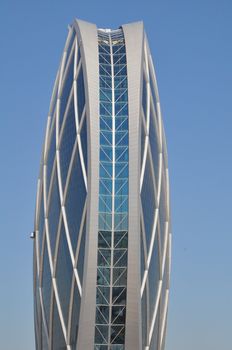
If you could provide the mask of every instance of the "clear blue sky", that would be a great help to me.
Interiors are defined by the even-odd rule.
[[[173,252],[172,275],[167,342],[166,350],[231,350],[232,312],[232,220],[232,185],[232,155],[232,4],[231,0],[147,0],[139,1],[135,0],[99,1],[93,0],[25,1],[0,0],[0,93],[1,99],[0,157],[1,161],[0,186],[1,199],[0,206],[0,350],[34,350],[32,291],[32,243],[28,236],[33,228],[34,205],[41,150],[51,92],[67,32],[67,25],[76,17],[94,22],[99,26],[116,28],[123,23],[138,20],[144,21],[155,63],[168,144],[171,182],[173,238]]]

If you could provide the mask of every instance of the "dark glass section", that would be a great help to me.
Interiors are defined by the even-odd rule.
[[[75,118],[74,101],[72,97],[72,99],[69,108],[63,132],[62,137],[60,148],[60,163],[61,173],[63,188],[65,187],[66,180],[70,162],[75,141],[76,137],[76,129]]]
[[[141,121],[141,166],[142,168],[143,160],[144,153],[145,143],[145,135],[146,137],[144,125],[143,121]]]
[[[49,324],[50,307],[51,299],[51,285],[52,279],[49,261],[47,246],[46,242],[45,241],[44,250],[43,262],[42,277],[42,292],[44,308],[46,321],[47,323],[47,327]]]
[[[156,206],[155,199],[155,195],[153,183],[152,178],[151,162],[150,161],[149,154],[146,161],[142,190],[141,195],[141,196],[143,212],[145,231],[146,235],[147,247],[149,247],[153,225],[155,210]]]
[[[47,350],[49,349],[48,344],[48,340],[46,335],[44,323],[42,321],[42,326],[41,324],[42,330],[42,348],[43,350]]]
[[[168,220],[167,215],[167,200],[166,185],[167,187],[166,180],[165,171],[164,168],[162,172],[161,189],[160,199],[159,210],[160,230],[160,234],[161,248],[163,250],[164,245],[165,233],[166,221]]]
[[[52,349],[55,350],[66,350],[66,344],[61,325],[56,302],[54,298],[53,315],[53,334],[52,341],[53,339]]]
[[[62,89],[60,106],[59,125],[61,127],[64,117],[65,112],[67,105],[69,97],[73,83],[74,73],[74,52],[73,50],[72,54],[67,70],[66,70],[63,84]]]
[[[56,136],[55,123],[53,123],[53,127],[51,132],[49,144],[47,157],[46,166],[47,164],[46,171],[46,186],[47,196],[48,194],[50,183],[53,166],[56,150]]]
[[[152,256],[150,264],[148,276],[149,282],[149,294],[150,314],[150,323],[152,318],[152,317],[154,310],[157,293],[158,283],[160,279],[160,266],[159,257],[158,242],[158,238],[156,234]]]
[[[86,190],[82,173],[80,158],[79,153],[77,150],[75,157],[73,165],[66,199],[65,203],[66,207],[66,212],[69,229],[70,236],[72,244],[73,249],[74,253],[76,251],[77,241],[79,233],[82,216],[86,197]]]
[[[78,75],[77,82],[77,90],[78,108],[78,117],[80,123],[81,118],[85,103],[85,97],[84,84],[83,69],[81,65],[81,67]]]
[[[80,246],[78,256],[77,265],[77,269],[81,284],[82,286],[83,281],[83,277],[84,263],[85,251],[86,233],[86,219],[85,219],[82,231],[82,234]]]
[[[155,177],[156,183],[157,188],[158,186],[159,168],[159,156],[160,150],[158,141],[158,137],[155,125],[155,122],[154,117],[151,112],[150,119],[150,123],[149,138],[151,149],[152,159],[154,170]]]
[[[155,322],[154,329],[151,341],[150,347],[151,349],[155,349],[158,348],[159,334],[159,318],[160,308],[158,308],[157,313],[156,321]]]
[[[150,81],[150,86],[152,98],[154,106],[156,113],[156,115],[158,115],[157,112],[157,101],[156,97],[154,84],[153,81]],[[153,74],[150,70],[150,78]]]
[[[128,231],[128,155],[128,114],[127,75],[125,48],[122,31],[107,33],[99,31],[99,71],[100,77],[99,81],[100,91],[100,147],[99,158],[100,162],[99,177],[99,204],[98,243],[96,313],[95,342],[95,349],[104,349],[107,343],[109,349],[124,349],[126,305],[127,259]],[[114,95],[111,88],[114,87]]]
[[[145,270],[145,258],[144,249],[143,238],[142,229],[141,231],[140,246],[141,248],[140,253],[141,269],[141,284],[142,282]]]
[[[88,166],[87,159],[87,124],[86,117],[85,115],[83,122],[80,135],[81,141],[82,151],[85,165],[86,173],[87,171],[87,164]]]
[[[54,255],[55,247],[56,240],[58,227],[61,209],[59,191],[58,184],[57,171],[55,170],[52,187],[51,198],[49,206],[48,218],[49,226],[49,234],[51,247],[52,255]]]
[[[57,259],[56,274],[57,287],[64,320],[67,328],[68,325],[68,317],[70,298],[70,294],[73,272],[73,268],[70,256],[70,254],[66,238],[65,230],[63,222],[62,222],[59,242],[59,246]]]
[[[143,83],[142,98],[142,105],[145,118],[146,121],[147,119],[147,85],[145,77],[143,79]]]
[[[74,292],[73,297],[72,314],[70,338],[70,342],[71,348],[72,350],[76,350],[76,346],[78,333],[79,323],[80,305],[80,297],[79,292],[74,279]]]
[[[147,343],[147,333],[148,329],[147,324],[147,283],[146,285],[143,294],[143,296],[141,301],[141,305],[142,323],[142,348],[144,349],[146,347]]]

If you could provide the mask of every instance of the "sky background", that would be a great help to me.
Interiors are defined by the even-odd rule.
[[[68,24],[76,17],[95,23],[100,27],[116,28],[123,23],[139,20],[144,21],[155,64],[168,146],[171,187],[173,251],[170,301],[166,350],[231,350],[232,312],[232,223],[231,219],[232,213],[232,155],[232,0],[224,0],[119,0],[115,1],[95,0],[25,1],[0,0],[0,116],[1,120],[0,135],[0,158],[1,162],[0,189],[0,348],[6,350],[34,350],[32,283],[32,242],[29,237],[33,227],[37,177],[48,109],[52,89],[66,37]]]

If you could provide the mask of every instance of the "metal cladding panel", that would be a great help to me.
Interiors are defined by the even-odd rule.
[[[127,288],[127,306],[126,331],[125,348],[129,350],[141,349],[141,331],[140,290],[140,201],[139,197],[140,169],[140,128],[141,90],[143,39],[143,23],[139,22],[123,26],[123,30],[125,38],[127,61],[128,87],[129,115],[129,201],[129,219],[128,242],[128,265]]]
[[[88,159],[89,177],[89,193],[87,205],[87,240],[85,258],[85,270],[80,320],[77,349],[81,349],[92,350],[94,345],[94,336],[96,297],[95,293],[96,287],[97,245],[98,208],[98,188],[99,166],[99,87],[98,64],[98,56],[97,29],[95,25],[81,21],[77,21],[81,39],[86,81],[86,87],[88,91],[87,114],[88,127],[89,133],[88,137],[89,143],[89,155]]]

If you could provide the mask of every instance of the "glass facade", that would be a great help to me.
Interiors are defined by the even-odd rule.
[[[34,256],[34,301],[36,350],[64,350],[164,350],[169,290],[171,239],[168,167],[166,145],[155,73],[147,39],[141,23],[125,25],[116,30],[98,29],[94,25],[75,20],[71,25],[55,83],[50,106],[38,185],[35,222]]]
[[[125,341],[126,297],[127,275],[128,224],[128,182],[129,178],[128,167],[129,158],[128,145],[128,98],[125,41],[122,30],[107,32],[98,30],[99,66],[100,116],[99,121],[100,125],[99,174],[99,211],[98,234],[98,250],[97,269],[95,345],[95,350],[108,349],[124,350]]]
[[[82,63],[80,52],[80,47],[75,30],[71,28],[68,37],[54,89],[48,118],[47,131],[39,182],[38,197],[38,223],[36,229],[36,243],[34,264],[36,280],[35,289],[36,349],[66,349],[68,343],[71,349],[76,349],[77,335],[79,320],[83,274],[83,267],[86,231],[85,218],[85,210],[87,195],[87,182],[85,178],[87,174],[86,162],[87,156],[87,133],[85,108],[85,94]]]

